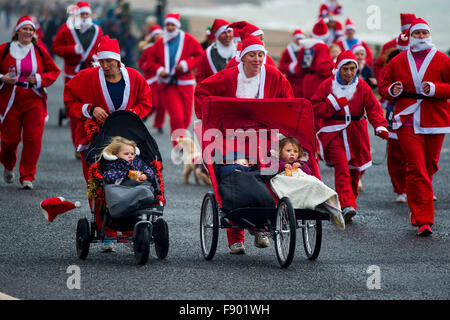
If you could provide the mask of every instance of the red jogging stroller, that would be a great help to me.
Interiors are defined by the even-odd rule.
[[[263,169],[267,166],[267,159],[270,155],[270,144],[279,137],[274,134],[274,129],[285,136],[293,136],[297,138],[309,155],[308,164],[316,177],[320,178],[315,142],[314,127],[314,116],[310,102],[305,99],[243,99],[216,97],[209,97],[202,110],[202,123],[194,128],[197,138],[201,143],[204,164],[208,170],[214,190],[206,194],[203,199],[200,218],[200,236],[202,252],[206,260],[211,260],[215,254],[218,240],[219,230],[224,228],[253,229],[263,230],[270,234],[275,244],[275,248],[278,261],[282,268],[289,267],[294,257],[296,242],[296,229],[301,227],[305,252],[309,260],[315,260],[320,252],[322,236],[322,220],[330,220],[329,215],[311,209],[294,209],[288,197],[278,199],[268,185],[267,187],[275,200],[275,207],[245,207],[232,210],[223,210],[222,197],[219,191],[219,170],[222,165],[217,159],[223,159],[222,155],[237,149],[248,155],[251,148],[257,147],[257,161],[258,168]],[[243,143],[236,143],[236,135],[243,131],[256,130],[256,140],[251,141],[252,137]]]
[[[92,201],[92,218],[89,222],[87,218],[79,219],[76,234],[76,245],[78,258],[85,260],[88,256],[90,243],[102,242],[105,238],[105,227],[117,231],[128,232],[133,231],[133,236],[120,236],[115,239],[118,243],[132,242],[137,264],[145,264],[149,257],[150,245],[154,244],[157,257],[162,260],[167,256],[169,247],[169,230],[166,221],[162,218],[165,204],[164,187],[162,172],[162,159],[156,142],[150,134],[141,119],[131,111],[117,111],[109,115],[95,138],[90,145],[88,149],[84,151],[85,159],[89,166],[89,181],[88,196]],[[104,184],[102,174],[102,164],[104,160],[100,157],[103,149],[114,136],[119,136],[135,141],[140,151],[140,158],[155,171],[155,179],[152,183],[154,197],[143,207],[138,209],[123,217],[112,217],[108,209],[105,199]],[[97,224],[96,216],[99,211],[102,222],[101,227]]]

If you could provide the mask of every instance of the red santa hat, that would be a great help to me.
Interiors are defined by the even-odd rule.
[[[87,1],[79,1],[77,4],[77,5],[79,9],[79,13],[87,13],[92,14],[92,11],[90,5]]]
[[[158,34],[161,34],[163,31],[161,27],[157,24],[153,25],[149,28],[149,36],[151,39],[154,35]]]
[[[81,207],[81,204],[78,200],[74,203],[66,200],[62,197],[53,197],[55,198],[50,198],[43,201],[40,204],[42,211],[46,219],[51,222],[59,215],[68,211]]]
[[[346,50],[342,52],[341,52],[337,58],[336,63],[336,68],[335,68],[333,73],[335,73],[340,70],[341,67],[346,64],[350,62],[353,62],[358,68],[358,65],[356,57],[354,53],[350,50]]]
[[[364,46],[361,44],[355,44],[351,49],[354,54],[356,55],[356,53],[362,50],[366,55],[366,50]]]
[[[15,31],[17,31],[21,28],[26,25],[31,25],[36,31],[36,26],[33,20],[30,16],[22,16],[17,22],[16,26]]]
[[[227,31],[231,29],[232,30],[229,26],[230,23],[227,21],[223,19],[215,19],[211,27],[211,34],[212,32],[217,39],[222,33]]]
[[[409,35],[411,36],[412,33],[417,30],[426,30],[429,32],[431,32],[431,30],[428,24],[424,19],[420,18],[417,18],[412,21],[411,26],[409,29]]]
[[[168,13],[165,18],[164,23],[164,24],[168,23],[172,23],[178,28],[182,27],[181,26],[180,18],[180,14],[178,13]]]
[[[211,41],[214,41],[215,39],[216,38],[214,33],[212,32],[211,31],[211,26],[208,26],[205,32],[206,36],[207,39]]]
[[[356,27],[353,23],[349,18],[347,18],[345,24],[345,30],[347,30],[352,29],[356,31]]]
[[[238,40],[243,41],[241,35],[242,34],[249,34],[255,36],[259,36],[264,34],[264,32],[260,29],[254,25],[246,21],[240,21],[232,23],[228,26],[233,29],[235,34],[239,35],[240,39]]]
[[[400,33],[400,34],[396,39],[396,45],[398,50],[402,51],[406,51],[409,47],[409,35],[406,29],[404,32]]]
[[[254,51],[262,51],[266,54],[268,53],[267,52],[262,41],[261,41],[259,37],[249,34],[241,34],[241,38],[243,38],[242,45],[242,49],[240,54],[239,59],[241,62],[243,56],[249,52]]]
[[[292,36],[292,40],[294,41],[298,39],[304,39],[305,37],[305,36],[302,30],[300,29],[295,29],[293,32]]]
[[[312,35],[314,38],[323,40],[327,38],[329,33],[328,31],[328,27],[324,20],[325,19],[320,19],[319,21],[314,24],[312,31]]]
[[[106,59],[113,59],[118,61],[121,62],[120,48],[117,39],[111,39],[108,35],[104,35],[101,39],[96,52],[98,61],[99,60]]]
[[[402,32],[410,28],[411,24],[416,18],[415,14],[407,13],[402,13],[400,14],[401,26],[401,30]]]

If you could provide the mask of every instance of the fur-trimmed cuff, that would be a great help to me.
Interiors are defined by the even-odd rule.
[[[397,82],[392,83],[389,87],[388,90],[389,95],[390,95],[395,98],[401,95],[403,91],[403,84],[401,89],[400,92],[396,95],[394,95],[391,90],[394,85],[397,84],[402,84],[402,83],[397,81]]]
[[[158,68],[156,72],[156,76],[159,78],[160,77],[160,73],[164,70],[166,69],[162,66]]]
[[[327,99],[332,105],[336,111],[342,110],[341,109],[339,105],[334,96],[330,93],[327,97]]]
[[[179,63],[182,67],[182,71],[185,73],[189,72],[188,71],[188,66],[186,61],[185,60],[181,60]]]
[[[434,83],[430,82],[423,82],[421,88],[421,93],[426,96],[429,97],[433,97],[435,94],[435,87]],[[429,84],[430,86],[430,92],[427,94],[424,92],[423,87],[424,84]]]
[[[40,74],[37,73],[35,74],[36,82],[35,88],[41,88],[42,84],[42,78]]]
[[[82,107],[82,111],[83,115],[87,118],[92,119],[92,117],[89,112],[89,107],[92,105],[88,104],[84,104]]]
[[[380,126],[376,128],[375,131],[376,132],[378,133],[380,131],[384,131],[389,132],[386,127],[382,126]]]
[[[295,69],[297,65],[297,63],[298,62],[294,61],[290,63],[289,66],[289,71],[291,74],[295,74]]]

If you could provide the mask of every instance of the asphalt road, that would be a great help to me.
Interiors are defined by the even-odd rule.
[[[180,300],[249,300],[356,299],[369,300],[450,299],[449,266],[450,194],[448,184],[450,177],[450,143],[445,139],[440,161],[440,169],[434,180],[435,195],[437,196],[434,232],[430,238],[416,237],[416,229],[409,224],[407,204],[395,204],[385,162],[369,169],[363,177],[364,189],[358,200],[359,212],[352,222],[343,233],[325,221],[322,248],[317,261],[309,261],[304,254],[301,236],[297,237],[297,249],[293,264],[287,269],[280,269],[273,245],[265,250],[253,247],[253,238],[246,233],[247,256],[229,255],[224,230],[220,230],[218,250],[212,262],[204,260],[200,249],[199,230],[200,209],[203,197],[211,189],[203,185],[183,185],[182,166],[170,162],[170,142],[167,125],[163,136],[150,129],[157,141],[163,158],[167,204],[163,213],[170,230],[170,251],[165,261],[157,259],[154,252],[146,265],[137,267],[132,253],[123,245],[117,245],[115,254],[100,253],[99,244],[93,244],[87,260],[78,260],[75,248],[75,234],[78,218],[90,216],[80,162],[74,156],[67,124],[57,127],[57,112],[62,106],[63,76],[49,89],[49,120],[46,126],[34,191],[20,190],[18,183],[7,185],[0,179],[0,292],[21,299],[42,299],[155,300],[159,299]],[[53,223],[46,222],[38,204],[43,200],[55,196],[63,196],[72,201],[78,200],[82,202],[81,208],[57,217]],[[385,143],[372,136],[374,161],[381,160],[384,154]],[[69,289],[72,266],[80,270],[80,288]],[[323,181],[333,187],[333,171],[321,163],[320,167]],[[369,287],[374,274],[372,270],[379,270],[379,288]]]

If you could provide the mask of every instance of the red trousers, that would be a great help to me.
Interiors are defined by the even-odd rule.
[[[155,115],[153,126],[153,128],[157,128],[155,129],[161,128],[164,126],[166,110],[164,106],[164,103],[162,103],[161,94],[161,86],[157,85],[151,85],[152,95],[152,109],[149,115],[149,116],[153,114]]]
[[[76,137],[77,129],[78,126],[83,125],[83,122],[78,121],[74,119],[69,118],[69,123],[70,127],[71,135],[72,142],[75,148],[76,149],[78,145]],[[71,78],[65,77],[65,83],[66,83],[71,80]],[[68,113],[66,108],[66,110],[66,116]]]
[[[408,204],[412,214],[418,225],[429,223],[434,224],[434,205],[432,181],[433,176],[438,170],[438,163],[445,134],[415,134],[413,128],[402,126],[397,131],[398,138],[404,155],[405,155],[407,167],[406,176],[406,191]]]
[[[163,86],[161,93],[161,98],[164,105],[168,113],[170,118],[171,134],[178,129],[187,129],[191,123],[193,106],[194,86],[190,85],[170,85],[166,87]],[[173,145],[175,146],[177,142],[173,141]]]
[[[357,170],[350,170],[348,164],[344,143],[342,135],[339,135],[329,142],[324,151],[326,160],[334,165],[335,191],[337,192],[342,209],[346,207],[351,206],[357,210],[356,200],[358,196],[358,184],[361,176],[361,172]]]
[[[19,166],[20,178],[20,184],[25,180],[34,181],[37,165],[41,150],[46,114],[46,107],[42,98],[38,97],[31,89],[27,89],[17,86],[15,94],[15,99],[1,127],[1,146],[0,161],[4,166],[6,170],[12,171],[16,165],[17,157],[17,148],[21,140],[23,144],[22,153]]]
[[[406,160],[401,148],[399,141],[396,139],[388,139],[387,146],[387,167],[393,188],[393,192],[397,194],[406,194]]]

